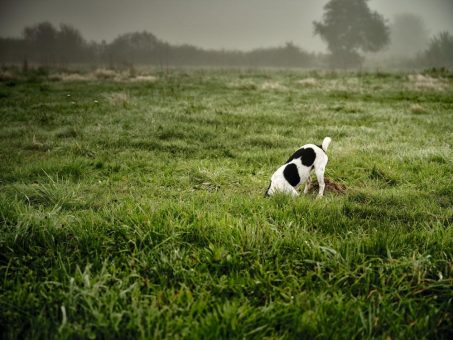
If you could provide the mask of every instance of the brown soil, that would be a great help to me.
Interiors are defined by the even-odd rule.
[[[346,187],[344,184],[336,183],[333,181],[327,178],[324,179],[325,183],[325,192],[331,192],[335,194],[342,195],[346,193]],[[319,189],[319,187],[318,183],[313,183],[312,188],[311,186],[310,192],[317,193]]]

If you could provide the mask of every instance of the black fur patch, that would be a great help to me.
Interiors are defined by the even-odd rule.
[[[292,164],[288,164],[285,168],[283,172],[284,177],[288,182],[288,183],[294,187],[298,185],[300,181],[300,178],[297,167],[293,162]]]
[[[311,148],[302,148],[298,150],[285,162],[288,163],[294,159],[302,158],[301,159],[303,165],[308,167],[312,166],[315,160],[316,156],[316,155],[315,151]]]
[[[285,163],[285,164],[288,163],[294,159],[300,158],[302,155],[302,153],[304,149],[302,148],[300,149],[299,149],[292,155],[290,157]]]
[[[312,148],[303,149],[306,151],[302,154],[301,160],[303,165],[310,167],[313,165],[316,158],[316,154],[314,150]]]

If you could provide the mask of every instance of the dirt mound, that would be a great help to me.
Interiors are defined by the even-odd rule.
[[[337,183],[331,180],[331,179],[326,178],[324,179],[325,185],[325,191],[323,192],[331,192],[335,194],[342,195],[346,193],[346,186],[343,184]],[[318,193],[319,189],[319,187],[318,183],[313,183],[313,186],[311,187],[310,192],[317,193]]]

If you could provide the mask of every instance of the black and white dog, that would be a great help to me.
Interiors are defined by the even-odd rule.
[[[308,192],[311,186],[310,172],[314,169],[319,186],[318,198],[322,197],[325,188],[324,177],[325,168],[328,161],[328,157],[326,153],[328,147],[331,142],[331,137],[325,137],[321,145],[309,144],[304,145],[299,149],[287,160],[285,164],[278,168],[272,176],[270,185],[264,196],[269,196],[279,192],[290,194],[294,196],[300,195],[296,189],[302,184],[306,182],[304,190],[304,195]]]

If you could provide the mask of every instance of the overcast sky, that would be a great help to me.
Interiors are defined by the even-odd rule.
[[[325,51],[324,43],[317,37],[313,36],[313,20],[319,20],[322,15],[322,9],[328,0],[0,0],[0,36],[20,36],[24,26],[44,21],[49,21],[55,24],[68,23],[79,29],[87,40],[110,41],[122,33],[147,30],[161,39],[175,44],[188,43],[206,48],[249,49],[260,47],[278,46],[290,41],[310,51]],[[370,0],[369,5],[390,20],[398,13],[412,13],[420,15],[424,20],[429,31],[433,34],[445,29],[453,34],[453,0]]]

